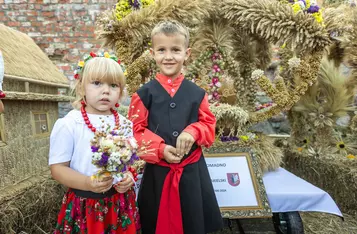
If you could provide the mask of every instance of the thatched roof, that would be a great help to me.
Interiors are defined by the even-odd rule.
[[[34,80],[43,81],[48,83],[61,84],[68,84],[68,80],[57,68],[53,63],[28,35],[25,34],[0,24],[0,49],[3,53],[5,69],[5,78],[7,77],[11,79],[11,76],[26,78]]]

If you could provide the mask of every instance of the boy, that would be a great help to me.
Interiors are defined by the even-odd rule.
[[[222,228],[223,223],[206,164],[202,153],[201,146],[209,147],[215,140],[215,117],[210,111],[207,96],[204,90],[184,78],[181,72],[184,62],[190,56],[189,35],[187,28],[175,21],[165,21],[158,24],[153,30],[151,35],[152,41],[151,53],[160,71],[153,80],[143,86],[133,95],[128,117],[133,121],[134,135],[139,142],[150,142],[150,147],[155,150],[155,156],[149,155],[141,157],[147,162],[144,173],[138,199],[143,234],[203,234],[216,231]]]

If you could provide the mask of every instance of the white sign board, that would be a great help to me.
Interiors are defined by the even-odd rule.
[[[255,182],[255,179],[249,159],[245,154],[241,155],[237,154],[236,156],[219,156],[215,157],[214,155],[205,158],[212,182],[218,203],[221,209],[229,208],[250,207],[248,208],[260,207],[261,205],[258,199],[259,195]]]

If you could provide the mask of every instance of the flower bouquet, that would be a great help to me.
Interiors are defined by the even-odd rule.
[[[91,149],[93,153],[92,158],[92,164],[101,169],[94,175],[90,178],[100,180],[104,177],[112,176],[120,181],[125,177],[124,174],[125,172],[130,171],[133,175],[135,182],[137,179],[137,172],[144,166],[144,161],[139,159],[138,154],[140,154],[138,151],[138,146],[137,142],[134,137],[128,137],[121,135],[119,130],[115,129],[108,133],[104,132],[97,134],[91,142]]]

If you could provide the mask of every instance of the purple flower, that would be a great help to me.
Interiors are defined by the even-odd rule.
[[[98,165],[101,167],[103,167],[107,165],[109,157],[106,153],[103,153],[101,159],[98,161]]]
[[[319,11],[319,7],[316,5],[312,6],[310,6],[310,8],[306,11],[311,14],[315,13]]]
[[[129,163],[131,166],[134,162],[135,161],[133,157],[131,157],[129,161]]]
[[[121,171],[123,173],[127,171],[127,165],[126,167],[125,163]]]
[[[91,147],[92,152],[98,152],[99,148],[100,147],[92,146]]]
[[[131,157],[135,160],[139,160],[139,158],[136,153],[133,153]]]
[[[137,0],[129,0],[129,4],[136,10],[139,10],[140,8],[140,2]]]

